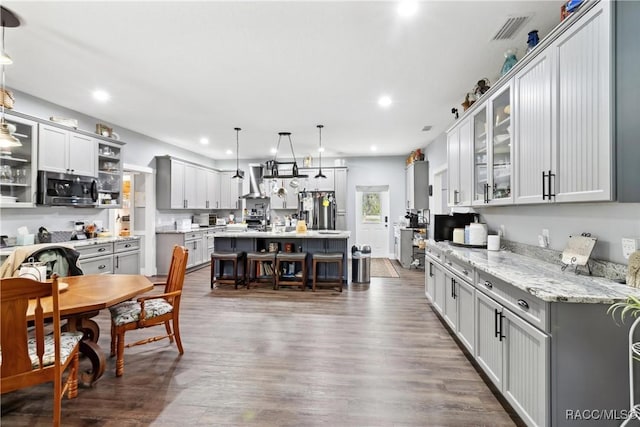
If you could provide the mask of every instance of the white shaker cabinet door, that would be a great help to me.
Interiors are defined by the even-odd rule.
[[[447,323],[454,331],[457,330],[457,309],[458,311],[457,302],[457,288],[456,279],[451,275],[445,272],[445,282],[444,289],[445,293],[444,298],[444,308],[443,315],[444,319]]]
[[[68,166],[71,173],[78,175],[97,177],[98,144],[96,139],[80,134],[70,133],[69,137]]]
[[[438,312],[442,314],[444,310],[445,304],[445,296],[447,291],[446,286],[446,278],[444,270],[437,264],[434,264],[434,298],[433,302],[434,306]]]
[[[63,173],[68,173],[68,132],[62,129],[56,127],[39,124],[38,169],[40,170]]]
[[[456,296],[458,316],[457,323],[457,333],[460,340],[471,354],[475,354],[475,288],[471,285],[465,282],[456,279]]]
[[[170,176],[171,188],[170,190],[171,194],[171,209],[185,209],[185,196],[184,192],[185,184],[185,163],[171,159],[171,166]]]
[[[483,293],[478,291],[476,294],[476,304],[475,308],[476,322],[476,360],[484,372],[500,391],[502,391],[503,375],[503,353],[502,342],[499,336],[499,314],[502,308],[500,304],[497,303]]]
[[[460,180],[459,179],[459,164],[460,160],[459,145],[459,127],[457,127],[447,134],[447,153],[448,169],[447,173],[448,181],[448,206],[453,207],[458,203],[459,197]]]
[[[515,175],[514,179],[515,187],[515,204],[538,203],[551,200],[549,193],[551,183],[549,174],[553,174],[555,170],[551,163],[552,143],[552,75],[553,67],[551,53],[545,52],[534,59],[514,77],[516,102],[514,127],[515,131]]]
[[[557,80],[558,113],[557,118],[557,142],[553,153],[557,158],[557,167],[555,185],[556,201],[562,202],[612,200],[612,159],[613,141],[611,128],[612,118],[611,104],[612,82],[610,73],[611,65],[610,2],[601,2],[586,14],[581,20],[581,25],[574,25],[554,43],[558,71]]]

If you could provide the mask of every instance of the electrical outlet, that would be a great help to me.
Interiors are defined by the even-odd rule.
[[[628,259],[633,252],[640,250],[640,238],[622,238],[622,248],[624,259]]]
[[[548,229],[542,229],[542,235],[544,239],[545,247],[548,247],[550,242],[550,234]]]
[[[505,237],[506,239],[505,227],[504,225],[500,225],[499,236],[504,239]]]

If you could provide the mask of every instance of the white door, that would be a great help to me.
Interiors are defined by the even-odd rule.
[[[356,242],[360,245],[370,245],[372,250],[371,257],[387,258],[389,255],[389,235],[391,231],[389,227],[389,203],[388,186],[356,186]]]

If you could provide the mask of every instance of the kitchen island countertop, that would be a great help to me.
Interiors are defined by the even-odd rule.
[[[494,252],[483,249],[476,249],[454,246],[446,242],[437,242],[429,239],[427,248],[432,247],[440,251],[474,267],[479,271],[485,272],[518,288],[546,302],[595,303],[608,304],[625,300],[628,296],[632,295],[640,298],[640,290],[605,278],[590,276],[583,274],[575,274],[573,266],[568,267],[565,271],[561,271],[561,266],[503,250]]]
[[[248,238],[261,238],[284,239],[348,239],[350,236],[350,231],[332,230],[309,230],[305,233],[296,233],[295,231],[287,232],[255,231],[215,231],[215,237]]]

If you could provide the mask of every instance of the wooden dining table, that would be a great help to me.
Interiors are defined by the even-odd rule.
[[[91,319],[100,311],[154,289],[153,283],[145,276],[141,275],[94,274],[59,278],[60,287],[66,287],[66,289],[60,292],[59,303],[61,317],[67,319],[66,329],[83,331],[84,337],[80,344],[80,351],[91,361],[92,369],[81,373],[79,380],[84,384],[91,385],[103,375],[106,364],[104,353],[98,344],[98,340],[100,331],[97,323]],[[52,312],[52,298],[42,300],[44,313]],[[32,319],[35,308],[35,300],[29,304],[27,315]],[[64,286],[65,282],[69,287]]]

